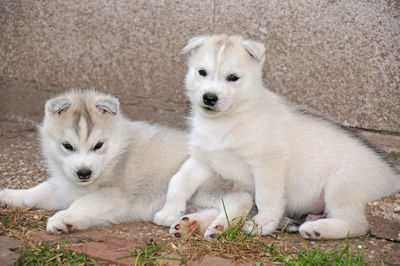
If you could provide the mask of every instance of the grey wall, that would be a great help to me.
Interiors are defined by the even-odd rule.
[[[270,1],[162,1],[158,0],[146,1],[12,1],[2,0],[0,6],[0,113],[4,115],[15,115],[41,121],[44,100],[68,88],[81,87],[92,87],[114,94],[120,98],[124,112],[131,118],[148,120],[181,127],[184,123],[183,118],[187,105],[183,87],[186,58],[179,53],[187,40],[196,35],[215,33],[235,33],[264,42],[267,48],[265,68],[265,82],[268,88],[285,96],[293,102],[306,105],[338,122],[361,128],[400,133],[400,1],[286,1],[282,0]]]

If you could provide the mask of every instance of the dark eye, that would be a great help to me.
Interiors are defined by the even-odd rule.
[[[201,76],[207,76],[207,74],[206,70],[202,69],[201,69],[198,71]]]
[[[101,148],[102,147],[104,142],[99,142],[94,146],[93,150],[97,150]]]
[[[234,82],[238,80],[240,78],[235,74],[230,74],[226,79],[228,80],[226,81],[230,81]]]
[[[71,144],[67,143],[64,143],[62,144],[63,146],[66,150],[73,151],[73,146]]]

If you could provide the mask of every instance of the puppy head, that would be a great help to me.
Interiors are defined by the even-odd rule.
[[[217,116],[225,113],[243,102],[248,100],[255,95],[255,91],[263,88],[262,83],[262,68],[265,57],[265,48],[263,44],[252,40],[246,40],[239,36],[232,36],[218,35],[216,36],[201,36],[191,39],[182,51],[183,54],[190,53],[188,64],[188,70],[185,81],[188,96],[194,109],[199,111],[208,116]]]
[[[116,98],[90,90],[85,91],[79,90],[74,90],[53,99],[48,100],[45,106],[45,117],[40,130],[42,150],[51,174],[65,177],[72,182],[79,185],[87,185],[92,183],[100,178],[103,178],[106,171],[110,166],[112,159],[118,155],[114,148],[119,146],[119,138],[115,137],[114,131],[118,132],[119,125],[118,121],[119,111],[119,102]]]

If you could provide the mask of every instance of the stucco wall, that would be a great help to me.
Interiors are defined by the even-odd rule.
[[[3,115],[11,114],[41,121],[45,99],[68,88],[81,87],[92,87],[114,94],[120,98],[124,112],[130,117],[136,119],[146,119],[166,124],[182,126],[187,105],[183,87],[186,58],[179,53],[187,40],[196,35],[215,33],[235,33],[264,42],[267,48],[265,68],[265,82],[268,88],[285,96],[293,102],[307,105],[334,120],[355,127],[400,133],[400,1],[242,1],[229,0],[201,1],[110,1],[106,0],[88,1],[11,1],[3,0],[0,4],[0,111]]]

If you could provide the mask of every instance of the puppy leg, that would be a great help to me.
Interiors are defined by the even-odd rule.
[[[52,183],[48,181],[46,181],[30,189],[23,189],[19,190],[13,189],[5,189],[0,192],[0,205],[3,206],[7,205],[11,205],[19,207],[34,208],[38,208],[48,210],[57,210],[65,208],[65,203],[61,202],[55,195],[56,189]]]
[[[300,226],[299,231],[302,237],[306,239],[314,239],[318,240],[323,239],[343,239],[349,237],[353,237],[363,235],[368,232],[368,224],[365,220],[365,223],[354,223],[348,219],[330,218],[320,219],[319,220],[306,222]]]
[[[68,209],[58,212],[48,219],[47,226],[47,231],[52,234],[67,233],[76,230],[81,230],[96,226],[125,221],[130,214],[130,208],[133,206],[128,206],[128,203],[125,199],[115,196],[121,194],[117,191],[113,192],[109,190],[105,192],[98,191],[84,196],[75,201]]]
[[[175,238],[182,239],[180,238],[185,238],[191,235],[196,234],[203,235],[206,229],[217,216],[219,212],[217,209],[206,209],[192,214],[186,215],[182,217],[174,224],[170,228],[170,235]]]
[[[224,196],[223,200],[225,207],[225,211],[222,202],[219,204],[219,214],[212,222],[208,227],[204,234],[204,236],[207,240],[211,240],[228,229],[228,218],[231,226],[233,226],[238,222],[241,217],[245,218],[248,214],[252,208],[253,202],[252,196],[248,193],[234,193]]]
[[[253,175],[255,183],[255,200],[258,210],[258,214],[253,217],[253,221],[246,221],[242,228],[245,232],[266,235],[274,231],[278,226],[285,210],[285,199],[284,180],[283,170],[284,168],[282,162],[270,160],[265,160],[269,162],[268,165],[254,165]]]
[[[327,214],[327,218],[313,221],[308,221],[300,226],[299,231],[303,238],[312,239],[342,239],[347,237],[351,237],[363,235],[367,233],[369,228],[364,212],[367,201],[367,193],[363,193],[360,191],[361,185],[357,186],[354,184],[351,178],[346,178],[346,173],[340,172],[340,176],[334,176],[327,183],[325,189],[325,213]]]
[[[206,165],[190,157],[182,166],[178,173],[171,178],[169,185],[165,204],[161,210],[155,214],[154,223],[165,226],[171,226],[185,211],[186,207],[186,203],[195,192],[200,185],[208,178],[214,174],[212,170]]]

